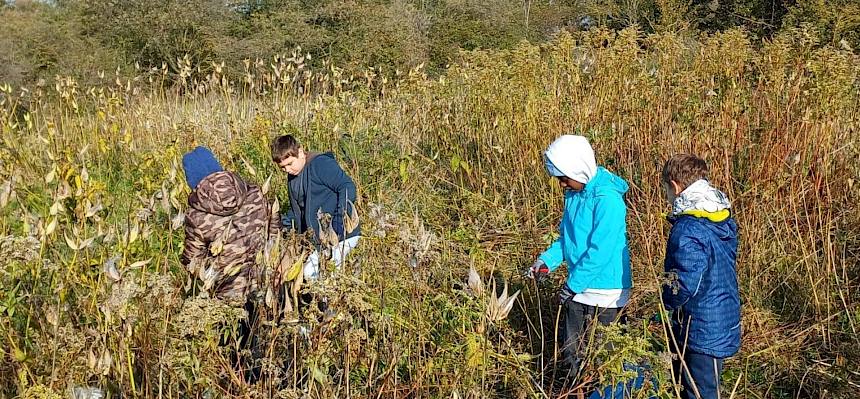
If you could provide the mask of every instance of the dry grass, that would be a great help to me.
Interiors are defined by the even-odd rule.
[[[248,63],[245,82],[229,82],[216,72],[202,77],[187,59],[180,77],[149,70],[130,82],[106,77],[101,87],[77,87],[74,78],[58,78],[55,87],[7,88],[0,94],[2,135],[0,151],[0,253],[7,261],[0,270],[0,392],[6,396],[45,397],[91,385],[122,396],[163,397],[237,396],[324,397],[526,397],[550,395],[558,308],[554,293],[562,278],[538,287],[519,276],[550,238],[560,214],[560,194],[543,172],[540,151],[559,133],[578,131],[592,138],[600,162],[630,181],[628,226],[636,287],[627,338],[608,334],[629,357],[657,362],[663,334],[659,323],[649,322],[658,309],[657,281],[666,233],[658,172],[663,159],[679,151],[695,152],[710,161],[713,181],[733,198],[741,229],[739,272],[743,302],[744,349],[726,365],[725,394],[736,397],[852,397],[860,391],[858,263],[860,236],[860,162],[860,63],[853,53],[816,45],[807,31],[789,32],[769,43],[752,43],[738,30],[696,39],[669,34],[645,36],[632,28],[618,33],[597,30],[578,37],[562,36],[547,46],[523,45],[509,52],[471,52],[436,80],[415,69],[389,81],[372,73],[349,78],[335,68],[307,71],[300,56],[271,62]],[[234,355],[235,326],[244,310],[192,296],[177,258],[183,235],[172,227],[188,193],[177,165],[179,155],[196,143],[212,146],[226,165],[260,184],[272,175],[270,196],[286,203],[284,180],[269,162],[268,141],[276,131],[296,131],[310,148],[334,150],[358,183],[366,238],[340,274],[308,290],[326,294],[335,313],[325,316],[308,306],[300,324],[274,322],[270,311],[264,312],[254,356],[261,361],[263,380],[252,386],[242,380],[252,354]],[[508,318],[486,317],[490,292],[465,289],[472,265],[484,279],[483,287],[508,285],[519,295]],[[619,357],[599,352],[602,365],[587,378],[604,381],[621,374]],[[120,282],[101,270],[114,256]]]

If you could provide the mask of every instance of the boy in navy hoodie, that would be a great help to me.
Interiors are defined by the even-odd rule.
[[[679,154],[666,161],[661,178],[667,199],[673,207],[668,219],[672,224],[668,242],[664,267],[668,282],[662,293],[663,304],[671,312],[672,333],[670,345],[676,357],[673,363],[674,374],[680,379],[683,389],[680,397],[708,399],[719,397],[720,376],[724,359],[737,353],[741,344],[740,303],[736,271],[737,237],[738,228],[732,214],[730,202],[724,193],[712,187],[708,180],[708,168],[705,161],[693,155]]]
[[[354,213],[353,205],[356,200],[356,188],[353,181],[338,164],[332,153],[318,153],[305,151],[291,134],[275,138],[271,146],[273,160],[288,176],[290,207],[288,212],[283,218],[284,227],[301,234],[309,229],[313,230],[317,250],[310,255],[304,266],[303,271],[305,280],[312,281],[319,278],[319,249],[331,250],[331,258],[338,268],[347,254],[357,245],[361,233],[360,226],[350,224],[350,218]]]

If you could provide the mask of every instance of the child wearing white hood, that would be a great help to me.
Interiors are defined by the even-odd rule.
[[[574,377],[580,369],[582,355],[588,345],[586,332],[594,319],[605,325],[618,320],[621,308],[627,303],[632,285],[626,231],[626,208],[623,197],[629,186],[625,181],[602,167],[597,166],[593,150],[585,136],[563,135],[554,141],[545,152],[545,162],[548,173],[556,178],[564,191],[564,214],[559,227],[560,237],[541,255],[528,271],[529,276],[538,277],[556,270],[563,262],[567,264],[568,278],[561,292],[561,301],[564,308],[563,360],[570,369],[569,376]]]

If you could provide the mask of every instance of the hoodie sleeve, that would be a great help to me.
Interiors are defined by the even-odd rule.
[[[286,213],[281,216],[281,227],[289,232],[294,232],[299,234],[304,233],[303,224],[303,216],[299,211],[298,201],[296,199],[296,195],[293,190],[293,187],[288,180],[289,208]]]
[[[337,205],[334,213],[332,216],[332,227],[338,235],[341,240],[345,238],[345,233],[343,225],[343,217],[347,210],[348,206],[348,200],[354,203],[356,200],[356,187],[351,177],[347,175],[334,159],[329,157],[323,157],[316,162],[317,174],[323,184],[337,194]]]
[[[708,257],[704,246],[692,232],[680,232],[674,237],[670,237],[669,247],[667,251],[666,272],[670,274],[668,287],[663,287],[662,300],[668,309],[679,309],[698,293],[701,281],[708,264]]]
[[[577,286],[570,286],[571,290],[577,293],[582,293],[590,282],[605,270],[608,261],[617,257],[617,252],[624,243],[618,241],[626,239],[626,208],[622,196],[611,196],[601,196],[597,197],[593,213],[592,231],[588,240],[588,245],[583,254],[575,264],[569,267],[581,277],[576,280],[582,283]]]
[[[180,260],[183,265],[189,265],[192,260],[202,258],[206,256],[208,250],[204,239],[200,232],[198,226],[193,221],[193,217],[187,217],[186,220],[184,245]]]
[[[538,258],[549,268],[550,272],[554,271],[560,266],[563,261],[563,251],[562,244],[563,236],[561,236],[553,242]]]

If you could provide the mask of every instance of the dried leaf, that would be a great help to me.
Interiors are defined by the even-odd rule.
[[[78,249],[80,250],[88,248],[91,246],[97,237],[91,237],[91,238],[81,241],[78,245]]]
[[[296,277],[292,285],[290,292],[293,302],[296,308],[298,308],[298,293],[301,288],[304,278],[304,273],[300,272]]]
[[[301,273],[303,269],[304,259],[304,254],[300,255],[293,263],[291,267],[287,273],[286,272],[286,277],[284,281],[292,281],[298,277]]]
[[[161,202],[161,206],[164,211],[168,213],[170,212],[171,205],[170,198],[171,192],[167,188],[167,183],[165,180],[162,184],[160,191],[156,193],[160,198],[159,198]]]
[[[60,201],[55,201],[50,208],[50,212],[49,210],[51,216],[55,216],[59,213],[65,209]]]
[[[185,215],[183,211],[181,211],[171,219],[171,230],[176,230],[180,228],[184,223],[185,219]]]
[[[44,179],[46,184],[49,184],[55,180],[56,176],[56,170],[54,169],[52,169],[45,177]]]
[[[139,268],[148,265],[152,260],[152,258],[151,258],[144,260],[135,262],[129,265],[128,268]]]
[[[45,230],[45,235],[48,236],[50,235],[56,230],[58,221],[57,218],[53,218],[48,224]]]
[[[13,193],[12,187],[12,183],[11,179],[3,184],[0,188],[0,208],[4,208],[8,204],[11,197]]]
[[[276,218],[280,217],[279,213],[280,209],[280,205],[278,199],[276,198],[272,206],[271,216]]]
[[[268,308],[273,309],[275,306],[275,296],[271,287],[267,287],[265,297],[265,303]]]
[[[97,202],[95,205],[89,204],[85,212],[85,217],[89,218],[94,216],[100,211],[103,209],[101,202]]]
[[[139,227],[136,225],[131,228],[128,234],[128,239],[127,243],[130,245],[136,241],[139,235]]]
[[[257,175],[257,173],[254,167],[243,157],[241,159],[245,167],[251,175],[256,177]]]
[[[214,256],[218,256],[223,250],[223,246],[224,246],[223,242],[222,237],[220,237],[214,241],[210,244],[209,249],[210,253]]]
[[[271,180],[272,178],[272,174],[269,174],[269,175],[265,181],[261,188],[262,195],[266,195],[270,189]]]
[[[206,292],[213,286],[217,279],[219,274],[215,268],[210,266],[204,270],[202,267],[200,270],[200,279],[205,283],[203,288]]]
[[[74,250],[78,250],[79,248],[77,243],[71,238],[66,234],[64,234],[64,238],[67,245],[70,249]]]

